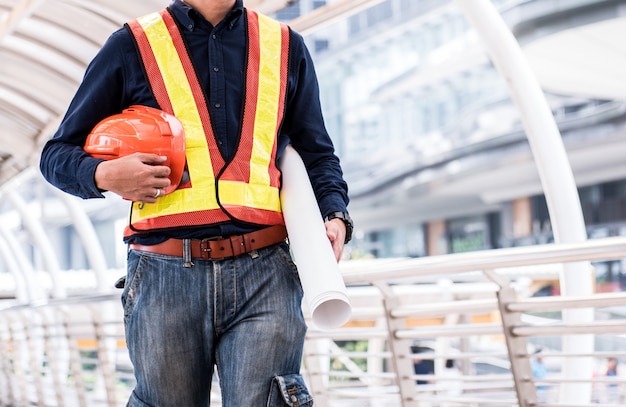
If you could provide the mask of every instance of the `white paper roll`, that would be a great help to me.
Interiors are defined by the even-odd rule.
[[[282,186],[280,196],[282,208],[294,260],[297,266],[304,293],[304,299],[308,305],[314,324],[321,329],[339,328],[349,320],[351,313],[351,307],[347,291],[331,246],[313,190],[304,165],[298,153],[289,145],[279,161],[278,165],[282,172]]]

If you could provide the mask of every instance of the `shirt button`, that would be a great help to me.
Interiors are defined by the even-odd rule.
[[[212,39],[216,40],[214,39],[216,39],[216,35],[214,34],[212,35]]]
[[[193,28],[193,24],[189,24],[188,27],[189,30],[192,30]]]
[[[219,103],[215,103],[215,108],[220,108],[221,106],[221,104]]]
[[[220,68],[219,70],[219,67],[214,67],[213,70],[215,72],[219,72]]]

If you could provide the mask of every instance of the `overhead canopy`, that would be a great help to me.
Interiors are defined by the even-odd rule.
[[[610,100],[626,100],[626,83],[624,71],[626,64],[626,48],[623,43],[626,36],[626,17],[606,20],[565,30],[528,44],[524,49],[538,79],[546,90],[562,94]]]
[[[85,0],[0,0],[0,185],[31,165],[35,165],[41,147],[54,132],[67,108],[89,62],[110,34],[128,20],[166,6],[170,0],[146,0],[138,1],[116,0],[97,1]],[[246,5],[269,14],[285,6],[287,0],[246,0]]]
[[[53,134],[82,78],[86,66],[111,32],[130,19],[168,5],[169,0],[146,0],[138,1],[116,0],[0,0],[0,186],[30,165],[35,165],[42,145]],[[626,85],[620,67],[626,66],[626,53],[620,42],[626,35],[626,20],[614,19],[565,31],[533,42],[526,47],[529,58],[545,88],[558,92],[603,98],[626,98]],[[301,32],[308,32],[341,17],[378,3],[383,0],[338,0],[293,22],[292,27]],[[244,0],[247,6],[270,14],[288,5],[289,0]]]

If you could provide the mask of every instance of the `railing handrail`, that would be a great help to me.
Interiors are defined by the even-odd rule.
[[[424,257],[385,262],[384,266],[380,263],[373,263],[369,266],[359,262],[359,270],[350,270],[350,264],[342,263],[343,278],[347,285],[370,284],[374,281],[402,279],[431,274],[443,274],[487,270],[554,263],[563,263],[580,261],[609,260],[621,259],[626,257],[626,236],[621,236],[593,239],[576,243],[556,243],[541,245],[485,250]]]
[[[617,236],[589,240],[577,243],[557,243],[519,247],[476,251],[405,259],[385,259],[380,262],[346,261],[340,263],[343,278],[347,286],[369,285],[374,281],[413,278],[420,275],[445,274],[520,267],[554,263],[563,263],[579,261],[610,260],[626,258],[626,236]],[[36,307],[56,306],[103,301],[119,298],[119,292],[103,293],[53,300],[39,304],[15,304],[5,308],[0,308],[0,312],[21,309],[29,309]],[[573,302],[580,300],[571,298],[567,300]],[[356,266],[360,271],[353,270]],[[618,297],[622,294],[612,294]],[[533,301],[542,301],[541,298]]]

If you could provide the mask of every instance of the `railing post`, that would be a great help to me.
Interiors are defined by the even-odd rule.
[[[42,376],[43,348],[43,336],[41,333],[41,317],[36,310],[30,309],[17,314],[25,321],[29,322],[24,324],[25,340],[29,355],[29,359],[30,375],[32,379],[34,387],[34,392],[37,396],[37,407],[45,407],[43,375]]]
[[[25,353],[26,347],[26,336],[24,327],[21,320],[15,321],[10,314],[8,317],[9,329],[11,340],[11,346],[13,358],[13,367],[15,376],[17,380],[17,386],[19,390],[18,403],[16,401],[15,406],[21,405],[24,407],[29,407],[27,387],[28,380],[27,380],[25,367],[26,357]]]
[[[383,298],[383,302],[388,330],[388,345],[393,356],[391,360],[393,364],[400,395],[402,407],[419,407],[419,402],[415,400],[415,388],[416,384],[415,380],[411,377],[414,373],[413,364],[413,357],[410,351],[411,345],[408,340],[397,338],[395,334],[398,330],[405,329],[405,319],[396,318],[392,317],[392,310],[400,307],[400,301],[387,284],[383,282],[378,282],[374,285],[381,291]]]
[[[9,327],[10,323],[10,319],[4,316],[0,316],[0,355],[4,355],[0,359],[1,364],[0,368],[5,376],[5,389],[0,389],[0,395],[5,401],[4,405],[11,406],[17,405],[14,392],[14,376],[11,372],[11,365],[9,359],[9,344],[11,340],[11,335]]]
[[[367,353],[371,355],[367,357],[367,372],[374,374],[381,374],[384,370],[384,359],[380,356],[373,356],[379,354],[380,355],[385,349],[385,344],[386,342],[384,338],[369,338],[368,341]],[[387,327],[386,318],[382,317],[377,317],[375,324],[375,328]],[[378,407],[383,406],[383,402],[376,400],[370,400],[370,407]],[[367,384],[375,386],[381,386],[383,379],[371,379],[373,380]]]
[[[77,342],[73,337],[70,325],[68,312],[63,309],[64,327],[69,350],[69,358],[70,370],[73,377],[79,406],[82,407],[88,407],[85,384],[83,379],[82,370],[82,364],[80,356],[80,353]]]
[[[523,337],[514,336],[511,331],[511,327],[521,324],[521,314],[517,312],[512,312],[507,310],[507,304],[517,300],[517,294],[514,289],[507,287],[503,287],[498,291],[497,296],[502,319],[503,328],[507,345],[515,387],[520,407],[530,407],[538,404],[537,395],[537,389],[534,383],[532,371],[529,360],[527,348],[527,340]]]
[[[517,301],[518,294],[510,285],[508,279],[490,270],[484,270],[484,274],[497,284],[499,287],[497,294],[498,303],[508,352],[511,365],[511,371],[513,376],[515,389],[520,407],[529,407],[538,405],[537,396],[537,390],[533,380],[532,371],[528,357],[527,344],[525,337],[515,336],[512,332],[513,327],[521,324],[521,313],[509,311],[507,307],[510,303]]]
[[[53,383],[57,404],[60,407],[65,406],[64,398],[63,385],[61,378],[60,360],[63,360],[62,355],[67,355],[67,349],[64,347],[55,347],[55,344],[59,345],[64,342],[61,332],[55,332],[56,330],[61,331],[60,324],[57,324],[57,314],[54,309],[47,308],[43,310],[44,344],[48,360],[49,369],[52,376]]]
[[[110,407],[116,407],[115,383],[114,364],[109,357],[111,339],[107,337],[106,326],[101,314],[98,310],[90,307],[90,311],[95,335],[97,352],[97,356],[104,384],[105,392],[107,400],[107,405]]]
[[[328,342],[332,339],[306,339],[304,346],[304,362],[308,378],[307,383],[312,393],[316,405],[324,406],[328,404],[328,398],[326,392],[329,385],[328,380],[324,383],[324,378],[328,373],[330,361],[330,357],[322,356],[316,356],[329,352]]]

